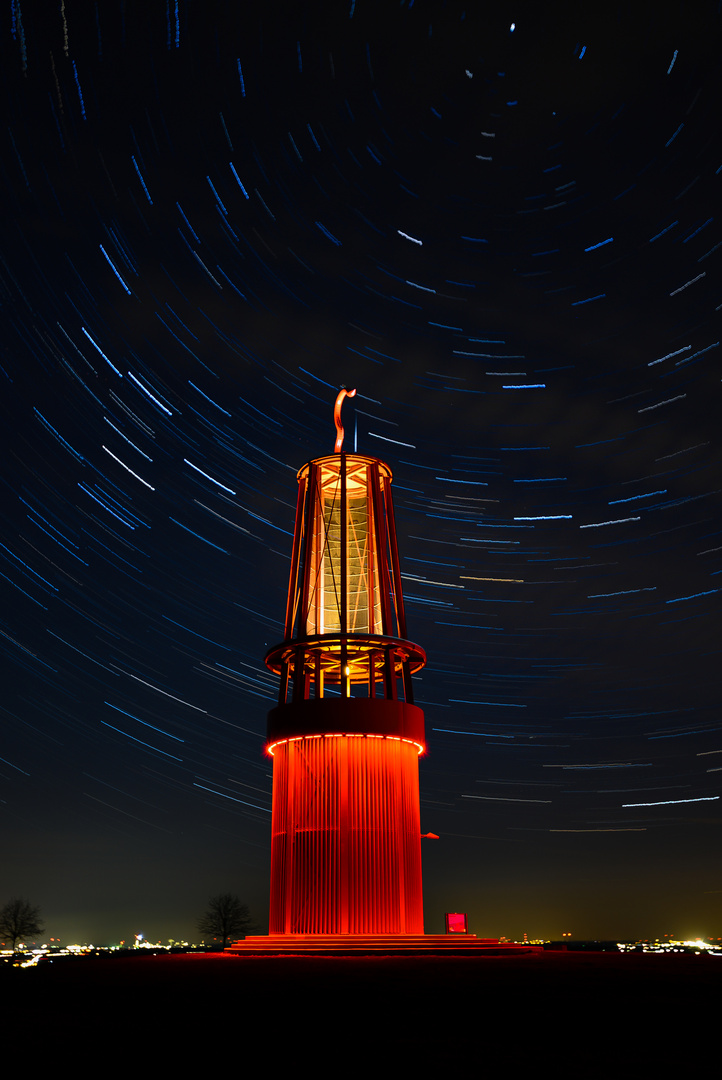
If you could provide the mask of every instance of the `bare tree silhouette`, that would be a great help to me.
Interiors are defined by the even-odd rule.
[[[36,937],[44,932],[44,925],[40,917],[40,911],[38,907],[32,905],[26,900],[22,898],[13,898],[0,909],[0,937],[10,941],[14,951],[18,941]]]
[[[255,929],[248,906],[241,903],[238,897],[229,893],[216,895],[210,898],[208,910],[198,922],[197,927],[202,934],[221,939],[224,950],[230,939],[234,939]]]

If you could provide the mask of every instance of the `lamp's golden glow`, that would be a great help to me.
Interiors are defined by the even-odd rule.
[[[323,698],[331,685],[340,686],[342,697],[349,697],[353,686],[366,685],[371,699],[379,693],[397,700],[397,680],[401,680],[404,699],[412,702],[410,676],[425,665],[425,652],[407,640],[391,498],[391,469],[380,460],[355,454],[338,453],[309,462],[298,472],[299,494],[284,642],[267,653],[266,664],[281,676],[281,700],[285,700],[292,679],[295,694],[305,697],[312,686],[314,698]]]
[[[341,457],[334,457],[320,462],[317,481],[313,495],[315,506],[313,534],[310,538],[309,592],[305,621],[305,633],[309,636],[340,633],[345,609],[346,615],[346,630],[351,633],[378,633],[381,626],[381,598],[372,490],[368,475],[369,467],[365,459],[350,460],[346,454],[347,468],[344,478],[340,469]],[[342,594],[345,579],[345,604]],[[345,566],[341,562],[345,551]]]

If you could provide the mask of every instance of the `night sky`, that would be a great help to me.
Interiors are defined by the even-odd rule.
[[[190,937],[210,894],[236,892],[267,927],[271,770],[261,748],[277,686],[262,657],[281,638],[299,467],[334,448],[333,402],[340,385],[359,388],[344,407],[348,449],[383,458],[392,468],[409,636],[428,651],[428,666],[414,682],[427,721],[428,755],[420,760],[422,828],[442,838],[424,842],[426,932],[441,932],[444,911],[469,911],[471,929],[484,936],[615,937],[721,933],[720,510],[721,15],[715,2],[518,5],[394,0],[248,4],[200,0],[12,2],[0,14],[2,96],[0,265],[2,417],[0,903],[19,893],[42,907],[49,938],[104,941]]]

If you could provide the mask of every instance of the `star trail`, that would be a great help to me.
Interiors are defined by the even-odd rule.
[[[515,7],[413,0],[250,6],[230,2],[9,2],[2,16],[3,212],[0,240],[2,468],[0,783],[3,895],[26,894],[42,907],[49,933],[86,940],[190,935],[209,894],[238,892],[261,924],[267,915],[271,768],[261,749],[278,688],[262,657],[281,638],[299,467],[334,448],[333,402],[340,385],[359,389],[343,406],[347,443],[391,466],[409,633],[429,654],[415,693],[426,714],[429,753],[421,761],[422,828],[442,838],[423,842],[426,931],[441,932],[443,911],[467,911],[480,935],[558,935],[712,934],[719,925],[719,779],[706,757],[722,751],[719,680],[722,549],[720,442],[720,11],[712,1],[660,10],[641,5]],[[611,769],[618,788],[595,788]]]

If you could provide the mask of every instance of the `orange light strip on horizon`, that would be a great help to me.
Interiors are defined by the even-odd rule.
[[[327,738],[379,738],[409,743],[417,747],[418,755],[421,756],[426,750],[425,746],[415,740],[403,737],[385,735],[369,733],[370,734],[358,733],[327,733],[323,735],[315,734],[285,738],[277,740],[273,743],[266,746],[265,751],[269,756],[274,757],[273,751],[276,747],[289,743],[308,739]]]

